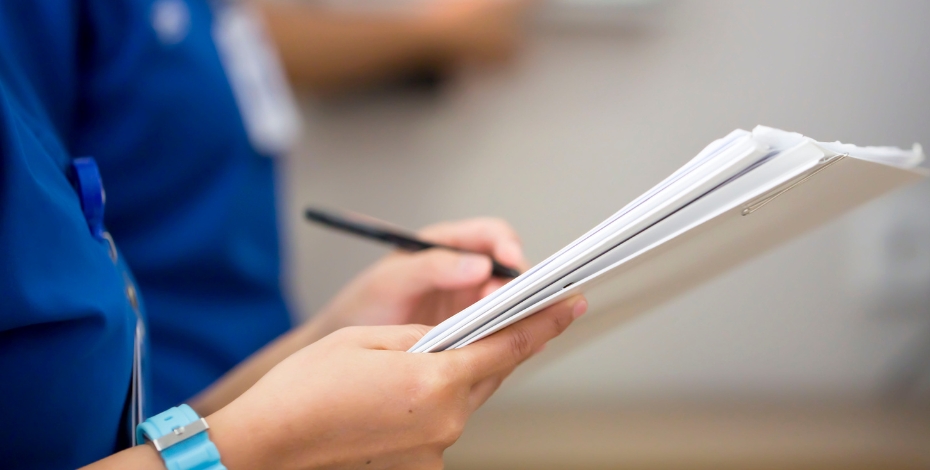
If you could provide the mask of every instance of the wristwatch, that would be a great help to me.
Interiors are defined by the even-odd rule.
[[[184,404],[174,407],[146,420],[136,428],[136,444],[143,444],[148,439],[160,454],[168,470],[227,470],[221,462],[218,450],[210,440],[207,431],[209,427],[205,419],[200,417],[190,406]]]

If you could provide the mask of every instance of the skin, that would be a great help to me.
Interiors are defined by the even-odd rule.
[[[405,351],[431,328],[417,323],[435,324],[498,287],[502,281],[490,277],[490,258],[432,249],[417,253],[393,253],[372,266],[341,291],[315,319],[266,347],[191,403],[211,425],[210,436],[229,469],[274,468],[315,469],[440,469],[443,451],[457,439],[472,412],[482,405],[514,368],[544,346],[586,310],[587,302],[579,297],[560,303],[465,348],[430,354],[412,354]],[[476,219],[429,227],[420,233],[424,238],[490,254],[506,264],[525,266],[517,237],[507,224],[495,219]],[[90,469],[128,468],[163,469],[164,465],[151,445],[133,447],[86,467]]]
[[[407,71],[421,67],[448,68],[461,63],[496,63],[509,59],[517,51],[522,35],[522,22],[533,0],[451,0],[439,2],[429,2],[415,13],[394,15],[340,11],[316,6],[307,2],[255,1],[264,19],[270,36],[292,81],[318,94],[329,94],[342,92],[394,77]]]
[[[491,261],[487,256],[456,253],[445,250],[429,250],[416,253],[396,252],[368,268],[344,288],[311,320],[260,351],[218,381],[202,394],[191,401],[190,405],[203,416],[213,413],[230,402],[251,386],[272,367],[300,349],[343,327],[354,326],[418,324],[435,325],[500,287],[505,281],[491,276]],[[423,239],[492,255],[502,263],[522,269],[526,267],[519,238],[514,230],[504,221],[491,218],[479,218],[430,226],[417,233]]]

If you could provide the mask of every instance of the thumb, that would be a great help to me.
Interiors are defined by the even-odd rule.
[[[410,254],[399,254],[385,261],[381,268],[385,271],[378,277],[388,284],[389,291],[404,296],[414,296],[427,293],[434,290],[454,290],[480,286],[491,277],[492,265],[490,258],[484,255],[469,253],[462,253],[441,249],[430,249]]]

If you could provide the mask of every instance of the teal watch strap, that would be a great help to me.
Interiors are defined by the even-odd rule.
[[[137,427],[136,436],[137,444],[142,444],[148,438],[160,453],[168,470],[227,470],[220,460],[220,456],[216,447],[209,439],[207,423],[189,405],[184,404],[165,411],[148,419]]]

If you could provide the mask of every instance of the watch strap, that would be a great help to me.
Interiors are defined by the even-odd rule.
[[[136,434],[137,444],[144,443],[146,439],[150,440],[159,452],[168,470],[227,470],[221,463],[218,448],[209,440],[208,425],[190,406],[184,404],[168,410],[148,419],[138,426]]]

